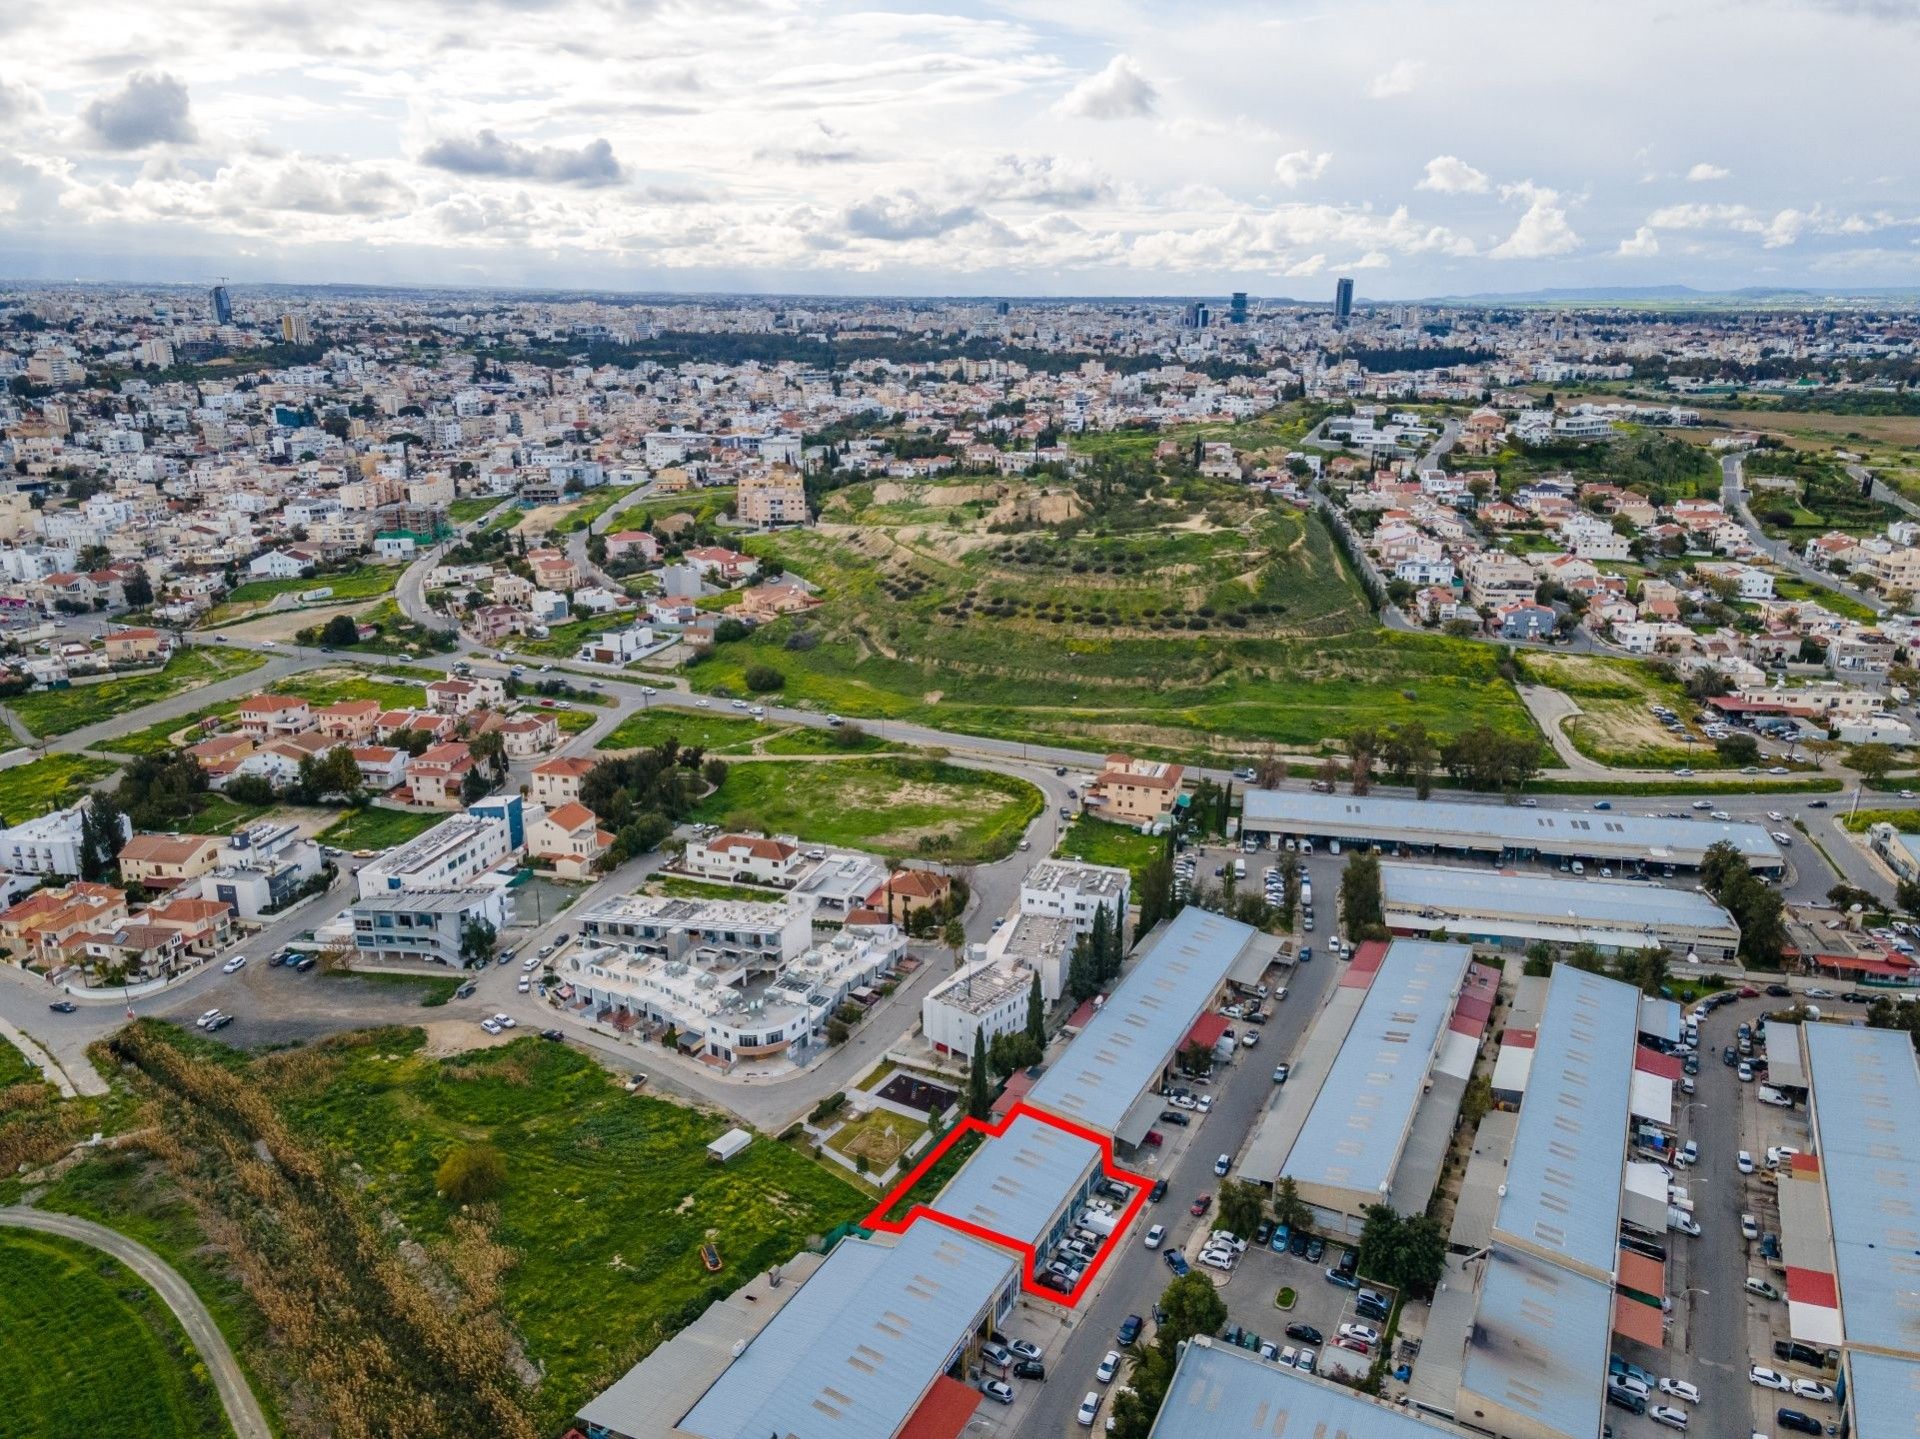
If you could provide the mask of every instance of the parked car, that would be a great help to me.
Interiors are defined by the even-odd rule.
[[[1686,1411],[1676,1406],[1655,1404],[1649,1409],[1648,1416],[1655,1422],[1667,1427],[1683,1431],[1688,1428],[1689,1417]]]
[[[1676,1378],[1664,1377],[1659,1380],[1658,1388],[1661,1393],[1675,1397],[1689,1403],[1698,1403],[1700,1399],[1700,1392],[1694,1384]]]
[[[1769,1367],[1754,1364],[1749,1371],[1750,1382],[1758,1387],[1787,1393],[1792,1385],[1787,1376]]]
[[[1133,1343],[1139,1336],[1144,1326],[1144,1320],[1137,1314],[1129,1314],[1118,1329],[1119,1342],[1122,1348]]]
[[[1212,1197],[1210,1193],[1201,1193],[1190,1206],[1190,1214],[1196,1217],[1204,1216],[1211,1207]]]
[[[1776,1420],[1780,1428],[1810,1435],[1822,1435],[1825,1431],[1821,1421],[1801,1411],[1781,1406],[1776,1413]]]
[[[1079,1426],[1091,1428],[1095,1422],[1100,1405],[1100,1395],[1096,1392],[1090,1391],[1085,1396],[1077,1411],[1076,1417]]]
[[[1015,1393],[1010,1384],[1000,1380],[989,1379],[982,1382],[980,1386],[981,1392],[987,1397],[1003,1404],[1011,1405],[1014,1401]]]
[[[1165,1237],[1165,1229],[1163,1225],[1155,1224],[1149,1228],[1144,1237],[1144,1246],[1151,1251],[1159,1249]]]

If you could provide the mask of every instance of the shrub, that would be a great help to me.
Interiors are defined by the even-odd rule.
[[[745,682],[750,690],[757,693],[765,693],[780,689],[785,683],[784,673],[761,663],[747,668],[744,674]]]
[[[463,1205],[483,1201],[496,1195],[505,1184],[506,1162],[502,1152],[490,1144],[470,1143],[455,1150],[442,1162],[436,1173],[436,1187],[444,1199]]]

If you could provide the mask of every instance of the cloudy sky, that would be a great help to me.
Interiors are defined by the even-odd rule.
[[[1373,297],[1641,284],[1919,286],[1920,0],[1158,0],[899,0],[329,0],[84,0],[0,7],[0,275],[36,278],[345,281],[851,293],[1256,294],[1320,297],[1342,273]]]

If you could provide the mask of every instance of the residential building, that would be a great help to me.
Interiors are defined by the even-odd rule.
[[[61,877],[79,876],[82,870],[80,853],[86,813],[91,804],[91,798],[83,798],[75,804],[0,830],[0,870],[18,874],[33,874]],[[122,840],[132,837],[131,823],[121,816]]]
[[[735,507],[737,516],[742,522],[762,527],[805,524],[810,516],[801,471],[785,466],[777,465],[765,470],[752,471],[741,476],[738,484]]]
[[[87,882],[75,882],[65,886],[35,891],[0,912],[0,945],[16,962],[50,964],[58,962],[60,945],[71,935],[91,929],[108,928],[128,918],[126,896],[115,887]]]
[[[221,844],[213,867],[199,878],[199,897],[228,906],[238,918],[250,920],[266,917],[286,907],[321,870],[323,862],[316,843],[303,835],[297,825],[262,821],[236,831]]]
[[[134,835],[120,851],[118,859],[123,882],[152,890],[169,890],[199,877],[214,867],[221,842],[217,836],[147,833]]]
[[[1035,971],[1022,965],[1008,964],[996,959],[974,959],[935,986],[922,1000],[921,1023],[924,1036],[937,1053],[971,1057],[977,1032],[988,1046],[997,1035],[1024,1030]]]
[[[1034,865],[1022,881],[1018,908],[1023,915],[1049,916],[1068,920],[1075,934],[1091,932],[1096,911],[1105,908],[1110,928],[1124,923],[1129,903],[1129,872],[1123,868],[1050,857]]]
[[[789,888],[806,863],[797,840],[791,837],[772,838],[757,834],[725,834],[688,841],[680,866],[689,874],[729,882],[741,881]]]
[[[242,701],[239,707],[240,731],[256,740],[282,737],[301,733],[313,726],[312,710],[307,700],[296,696],[264,694],[250,697]]]
[[[433,745],[407,762],[405,766],[407,795],[414,804],[458,809],[463,803],[463,784],[476,765],[469,747],[465,742],[444,742]]]
[[[505,930],[514,917],[508,890],[503,887],[404,890],[365,894],[350,907],[353,949],[358,957],[372,963],[432,963],[454,968],[464,968],[463,949],[469,928],[484,922],[497,935]]]
[[[203,899],[179,896],[149,905],[140,915],[145,923],[173,928],[179,933],[186,954],[203,958],[214,955],[230,943],[234,930],[232,910],[225,904]]]
[[[558,878],[577,881],[589,878],[597,861],[612,846],[614,835],[601,828],[594,813],[577,802],[567,802],[541,815],[528,826],[527,849],[529,863],[552,870]]]
[[[526,846],[522,801],[513,796],[487,800],[447,819],[409,841],[366,862],[357,874],[357,891],[362,897],[401,891],[455,890],[490,886],[482,877],[500,868]]]
[[[549,807],[580,799],[582,781],[595,768],[596,761],[579,756],[561,756],[544,761],[531,768],[531,797],[535,802]]]
[[[1124,754],[1108,754],[1103,772],[1084,789],[1083,804],[1089,812],[1116,822],[1139,826],[1154,825],[1168,818],[1182,802],[1183,767],[1177,764],[1133,758]]]

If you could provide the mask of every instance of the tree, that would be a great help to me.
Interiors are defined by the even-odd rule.
[[[1042,1048],[1021,1031],[1009,1031],[995,1035],[988,1049],[989,1070],[995,1075],[1003,1079],[1017,1071],[1038,1064],[1043,1056]]]
[[[1296,1181],[1290,1176],[1281,1176],[1275,1187],[1272,1202],[1272,1209],[1276,1223],[1287,1227],[1291,1230],[1304,1230],[1310,1228],[1312,1217],[1311,1208],[1299,1195]]]
[[[321,629],[320,638],[324,645],[341,647],[352,646],[358,642],[359,634],[357,624],[351,616],[344,614],[333,616]]]
[[[988,1073],[988,1062],[984,1028],[976,1028],[968,1082],[968,1112],[971,1117],[984,1121],[991,1114],[991,1097]]]
[[[123,583],[123,592],[126,604],[133,609],[146,609],[154,603],[154,591],[150,580],[145,570],[137,568]]]
[[[1171,1381],[1173,1365],[1156,1346],[1138,1351],[1126,1386],[1114,1396],[1112,1407],[1113,1439],[1149,1439]]]
[[[79,857],[81,878],[89,882],[103,882],[116,872],[118,855],[124,843],[124,815],[114,799],[103,794],[89,796],[83,811]]]
[[[1535,941],[1526,948],[1522,974],[1528,977],[1545,977],[1550,976],[1553,962],[1553,951],[1551,946],[1544,941]]]
[[[948,919],[942,927],[940,933],[941,943],[948,948],[953,957],[956,970],[960,966],[967,944],[967,940],[963,923],[957,917]]]
[[[1025,1033],[1035,1045],[1044,1051],[1045,1039],[1045,1006],[1040,977],[1037,970],[1032,977],[1029,989]]]
[[[1270,742],[1263,752],[1255,768],[1255,783],[1259,788],[1269,790],[1277,789],[1287,776],[1287,766],[1279,756]]]
[[[478,1142],[464,1144],[450,1153],[436,1170],[436,1188],[442,1197],[452,1203],[463,1206],[487,1200],[501,1191],[506,1181],[506,1160],[504,1154],[492,1145]]]
[[[1894,768],[1898,758],[1891,746],[1876,741],[1851,746],[1842,761],[1846,766],[1870,781],[1880,780]]]
[[[1461,1121],[1469,1128],[1476,1128],[1492,1106],[1491,1078],[1485,1074],[1476,1074],[1469,1082],[1463,1093],[1460,1112]]]
[[[1753,764],[1760,756],[1759,740],[1751,734],[1734,733],[1726,735],[1715,741],[1716,752],[1731,764],[1744,765]]]
[[[1376,938],[1384,926],[1384,905],[1378,856],[1362,853],[1349,859],[1342,876],[1340,897],[1342,913],[1351,937],[1358,939]]]
[[[1214,1065],[1214,1053],[1211,1047],[1198,1041],[1193,1041],[1183,1046],[1177,1053],[1177,1065],[1184,1072],[1191,1075],[1204,1075],[1209,1073]]]
[[[1103,985],[1117,974],[1118,966],[1113,960],[1108,908],[1105,904],[1097,904],[1088,940],[1088,950],[1095,979]]]
[[[1160,1318],[1154,1346],[1169,1363],[1176,1361],[1180,1345],[1199,1335],[1214,1335],[1227,1321],[1227,1308],[1219,1293],[1210,1281],[1196,1272],[1174,1279],[1163,1293],[1159,1304]]]
[[[485,918],[469,917],[462,926],[460,948],[460,956],[463,968],[483,967],[493,959],[497,942],[497,932],[495,926]]]
[[[1077,1002],[1089,999],[1099,992],[1099,984],[1086,935],[1076,937],[1069,959],[1067,979],[1067,991]]]
[[[1382,1203],[1367,1206],[1363,1213],[1363,1227],[1358,1248],[1357,1267],[1360,1273],[1391,1283],[1390,1273],[1399,1233],[1400,1215],[1389,1205]]]
[[[504,737],[498,730],[487,730],[469,740],[469,749],[476,762],[482,762],[489,768],[496,784],[504,779],[508,773],[509,761],[505,747]]]
[[[755,664],[747,668],[743,676],[748,688],[757,693],[766,693],[781,689],[785,682],[785,675],[773,667],[763,664]]]
[[[1266,1207],[1264,1195],[1257,1185],[1238,1181],[1224,1181],[1220,1187],[1216,1205],[1215,1229],[1224,1229],[1242,1238],[1250,1238],[1260,1222]]]
[[[1424,1299],[1432,1296],[1444,1271],[1446,1251],[1446,1235],[1437,1219],[1425,1214],[1406,1217],[1400,1223],[1396,1237],[1393,1283],[1405,1292]]]
[[[1633,985],[1648,996],[1658,996],[1670,978],[1670,954],[1665,948],[1656,946],[1641,949],[1621,956],[1618,963],[1618,976],[1622,981]]]
[[[460,792],[463,803],[470,805],[485,797],[492,787],[483,768],[477,766],[468,770],[462,781]]]

